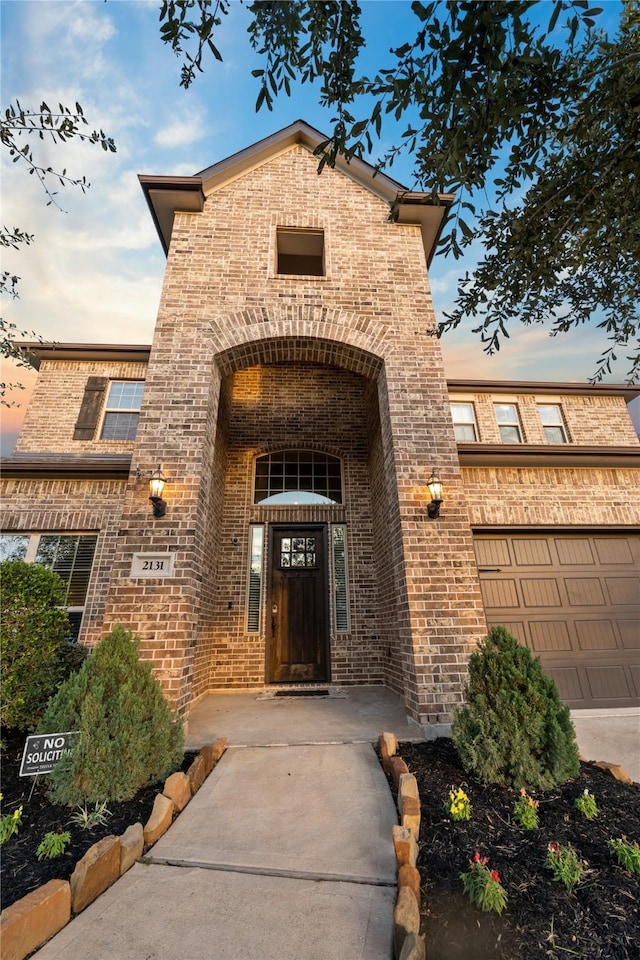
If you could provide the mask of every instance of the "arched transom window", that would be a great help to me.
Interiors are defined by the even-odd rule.
[[[342,484],[341,463],[339,458],[314,451],[294,450],[288,450],[264,455],[256,460],[255,473],[254,502],[264,504],[311,504],[315,503],[336,504],[342,503]]]

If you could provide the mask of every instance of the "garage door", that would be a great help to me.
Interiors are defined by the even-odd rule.
[[[502,534],[475,533],[474,541],[487,624],[502,624],[541,659],[544,671],[557,682],[562,700],[572,708],[640,706],[640,537],[625,535],[591,535],[571,533],[525,534],[506,532]]]

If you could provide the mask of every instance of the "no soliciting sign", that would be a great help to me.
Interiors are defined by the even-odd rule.
[[[26,740],[19,775],[23,776],[30,776],[51,772],[60,759],[71,754],[78,732],[66,732],[28,736]]]

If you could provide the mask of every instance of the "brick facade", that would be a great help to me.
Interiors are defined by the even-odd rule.
[[[330,587],[330,681],[338,684],[385,683],[404,696],[409,715],[420,724],[440,728],[462,698],[468,655],[486,630],[471,529],[482,525],[632,523],[640,520],[640,506],[629,469],[460,466],[426,270],[423,235],[417,223],[389,223],[387,202],[342,171],[326,169],[319,178],[316,159],[298,143],[217,184],[205,198],[201,212],[175,213],[157,324],[148,364],[90,360],[44,360],[16,454],[131,455],[128,480],[6,480],[6,529],[100,531],[81,640],[91,643],[118,622],[140,635],[142,656],[152,661],[168,695],[185,716],[194,701],[212,689],[264,686],[269,628],[269,534],[274,524],[311,523],[346,527],[349,630],[337,631]],[[342,504],[267,506],[253,503],[254,463],[260,455],[285,449],[314,450],[340,458],[345,486]],[[72,439],[87,377],[146,380],[136,441],[131,444]],[[622,398],[586,395],[561,398],[571,445],[637,445]],[[326,268],[324,276],[279,276],[276,271],[276,227],[323,230]],[[265,541],[260,631],[248,631],[246,608],[250,531],[263,524]],[[174,553],[173,578],[131,579],[132,555],[141,552]],[[474,402],[481,444],[500,444],[490,392],[455,393]],[[545,443],[532,392],[515,393],[527,445]],[[167,478],[165,517],[151,518],[146,477],[160,463]],[[446,498],[439,521],[427,519],[425,483],[433,467],[441,474]]]

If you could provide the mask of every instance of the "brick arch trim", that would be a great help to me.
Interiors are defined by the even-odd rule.
[[[323,307],[302,306],[291,308],[284,307],[272,309],[260,308],[242,311],[208,321],[215,361],[223,376],[260,363],[291,361],[309,361],[341,367],[375,380],[384,366],[384,358],[391,347],[390,326],[381,321]]]

